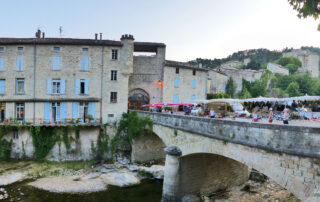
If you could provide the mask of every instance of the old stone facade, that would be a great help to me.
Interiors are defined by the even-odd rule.
[[[283,56],[287,57],[289,56],[298,58],[301,61],[302,65],[301,69],[297,72],[304,73],[308,73],[313,77],[318,78],[319,76],[319,57],[318,55],[307,50],[296,49],[289,52],[283,53]]]
[[[268,63],[267,65],[267,69],[273,73],[276,74],[274,73],[279,73],[285,75],[289,75],[289,70],[286,68],[278,64],[272,63]]]
[[[208,73],[208,83],[207,87],[208,91],[207,93],[209,94],[224,93],[225,93],[226,87],[229,77],[227,74],[217,71],[213,70],[209,70]]]

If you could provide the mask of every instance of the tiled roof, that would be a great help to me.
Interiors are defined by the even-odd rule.
[[[289,70],[281,65],[274,63],[269,63],[283,69],[287,70]]]
[[[193,69],[203,71],[209,71],[209,69],[205,68],[201,68],[197,66],[189,64],[189,63],[182,62],[169,60],[166,60],[165,62],[165,66],[176,67],[182,68]]]

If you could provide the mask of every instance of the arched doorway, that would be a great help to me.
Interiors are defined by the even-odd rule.
[[[145,91],[141,89],[134,89],[129,93],[128,104],[128,108],[131,109],[136,109],[140,110],[142,105],[149,104],[150,101],[149,94]]]

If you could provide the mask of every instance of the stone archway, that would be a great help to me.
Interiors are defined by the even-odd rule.
[[[144,90],[139,88],[135,89],[134,89],[129,92],[128,103],[128,109],[136,109],[140,110],[142,105],[149,104],[150,102],[150,97],[148,93]]]

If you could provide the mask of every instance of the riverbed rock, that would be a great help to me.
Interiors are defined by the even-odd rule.
[[[182,201],[183,202],[200,202],[200,197],[199,197],[195,195],[189,194],[191,195],[187,195],[183,196]]]
[[[152,174],[155,179],[163,179],[164,175],[164,166],[160,165],[153,165],[150,167],[141,166],[135,165],[127,165],[126,167],[131,171],[142,171],[147,172]]]
[[[25,179],[27,175],[25,173],[19,172],[13,172],[11,173],[5,173],[1,175],[0,176],[0,186],[3,186],[11,184]]]
[[[123,170],[116,171],[102,174],[100,177],[104,182],[105,183],[111,185],[122,187],[125,187],[133,185],[140,184],[140,179],[133,173],[127,170],[123,169]]]
[[[59,193],[83,193],[94,192],[103,191],[107,189],[107,185],[102,179],[98,178],[92,179],[88,179],[74,180],[76,176],[58,176],[60,177],[56,177],[42,178],[28,184],[36,188],[52,192]]]

